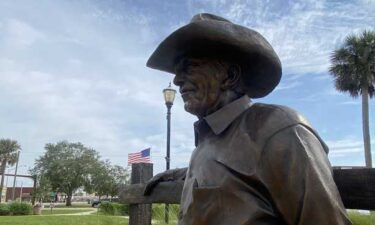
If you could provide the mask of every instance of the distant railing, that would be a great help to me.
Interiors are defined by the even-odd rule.
[[[122,188],[120,194],[120,201],[123,203],[129,203],[130,205],[129,225],[151,225],[151,203],[158,203],[179,204],[183,186],[183,182],[162,182],[157,185],[149,196],[144,196],[143,191],[146,183],[152,176],[153,164],[132,164],[132,175],[131,180],[132,185]],[[375,210],[375,168],[348,167],[342,168],[335,167],[333,170],[334,179],[340,193],[344,206],[348,209],[352,209]]]

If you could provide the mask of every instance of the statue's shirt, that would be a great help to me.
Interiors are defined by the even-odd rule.
[[[333,180],[331,167],[327,155],[328,149],[304,118],[294,111],[286,107],[256,103],[252,105],[248,96],[243,96],[196,123],[195,126],[197,147],[192,154],[183,189],[179,219],[179,225],[312,225],[338,225],[351,224],[348,219],[336,186]]]

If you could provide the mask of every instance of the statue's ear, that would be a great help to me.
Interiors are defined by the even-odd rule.
[[[240,66],[236,64],[231,64],[233,65],[230,65],[227,71],[227,78],[224,80],[222,88],[225,89],[231,89],[235,88],[240,80],[241,72],[241,68]]]

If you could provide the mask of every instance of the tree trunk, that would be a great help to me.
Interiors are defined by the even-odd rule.
[[[3,160],[1,163],[1,173],[2,177],[1,175],[0,190],[0,204],[2,201],[2,193],[4,185],[5,172],[6,166],[6,160]]]
[[[368,86],[369,85],[365,84],[362,87],[362,119],[364,147],[365,153],[365,157],[366,167],[367,167],[371,168],[372,166],[371,145],[370,139],[369,120],[369,105],[368,107],[369,101],[368,90]]]
[[[68,194],[67,192],[66,206],[71,206],[72,204],[71,205],[72,196],[72,192],[71,190]]]

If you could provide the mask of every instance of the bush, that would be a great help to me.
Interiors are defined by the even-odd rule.
[[[30,215],[32,212],[32,208],[31,204],[26,203],[22,202],[13,202],[9,204],[9,208],[11,216],[12,215]]]
[[[10,214],[9,206],[6,204],[1,204],[0,202],[0,216],[5,216]]]
[[[123,204],[108,202],[102,202],[100,205],[99,209],[102,214],[107,215],[128,215],[129,213],[129,207],[127,204]]]
[[[106,215],[115,215],[116,211],[115,203],[107,202],[102,202],[99,207],[101,213],[105,214]]]
[[[129,205],[127,204],[116,204],[118,205],[118,209],[117,207],[119,214],[124,216],[125,215],[129,215]]]

